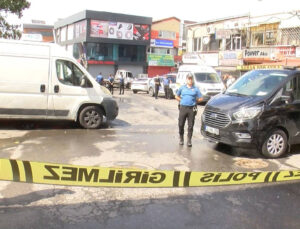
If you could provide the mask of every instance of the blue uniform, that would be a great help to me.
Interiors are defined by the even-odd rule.
[[[102,75],[98,75],[96,78],[96,80],[98,83],[102,83],[103,81],[103,76]]]
[[[169,86],[169,79],[168,78],[164,78],[163,81],[164,86]]]
[[[195,106],[196,104],[196,99],[201,98],[202,96],[200,91],[197,87],[193,86],[190,88],[186,86],[188,85],[183,85],[185,86],[181,86],[177,92],[177,96],[181,96],[180,105],[185,106]]]

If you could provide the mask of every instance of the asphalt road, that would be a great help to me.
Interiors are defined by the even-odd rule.
[[[299,209],[300,182],[295,182],[214,187],[188,188],[96,188],[17,183],[0,180],[0,228],[119,228],[228,228],[262,228],[267,229],[300,228]],[[223,145],[216,145],[205,141],[200,134],[200,120],[203,106],[199,106],[199,110],[195,124],[192,148],[178,145],[177,123],[178,115],[176,100],[155,99],[144,93],[133,94],[128,90],[124,95],[116,95],[115,99],[119,102],[120,112],[116,120],[105,124],[98,130],[85,130],[70,122],[56,122],[0,121],[0,158],[5,158],[80,165],[169,170],[214,171],[239,171],[243,172],[258,171],[300,170],[300,147],[295,145],[286,157],[274,160],[264,159],[255,150],[236,149]]]

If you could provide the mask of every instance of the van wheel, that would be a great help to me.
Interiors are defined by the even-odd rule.
[[[88,129],[95,129],[99,128],[103,120],[103,113],[101,109],[96,106],[86,106],[80,113],[79,118],[79,122],[82,127]]]
[[[133,93],[136,94],[137,92],[137,90],[133,90]]]
[[[149,89],[149,95],[152,97],[154,97],[154,91],[152,87]]]
[[[281,156],[286,152],[287,146],[287,137],[284,131],[277,129],[275,129],[269,133],[265,139],[263,144],[262,147],[262,154],[268,158],[277,158]]]

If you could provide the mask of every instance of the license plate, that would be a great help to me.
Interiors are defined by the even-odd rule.
[[[219,135],[219,129],[208,126],[205,126],[205,131],[206,131],[212,134]]]

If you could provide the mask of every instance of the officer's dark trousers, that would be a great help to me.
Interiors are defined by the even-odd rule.
[[[110,86],[109,84],[109,89],[111,93],[112,95],[113,93],[113,89],[114,91],[113,84],[111,84]]]
[[[120,89],[119,94],[124,94],[124,84],[120,84]]]
[[[155,85],[155,97],[157,100],[159,88],[159,85]]]
[[[164,85],[165,98],[168,99],[169,97],[169,87],[167,84],[165,87]]]
[[[195,119],[196,111],[193,111],[193,106],[180,106],[179,117],[179,123],[178,121],[179,128],[179,135],[183,136],[184,134],[184,129],[186,118],[188,121],[188,138],[191,139],[193,134],[193,128]]]

